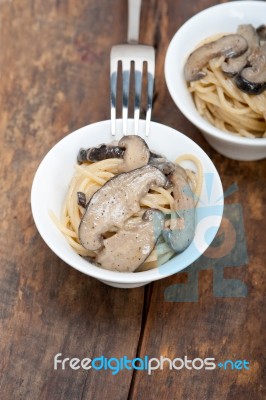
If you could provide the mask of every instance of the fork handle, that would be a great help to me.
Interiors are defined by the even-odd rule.
[[[128,29],[127,42],[130,43],[138,43],[139,39],[139,30],[140,18],[141,4],[141,0],[128,0]]]

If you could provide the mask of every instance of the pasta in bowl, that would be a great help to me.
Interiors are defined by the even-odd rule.
[[[224,35],[217,39],[208,38],[190,54],[184,68],[185,77],[188,83],[189,90],[192,94],[195,104],[200,114],[213,125],[236,136],[254,138],[266,138],[266,25],[262,25],[256,29],[250,24],[240,24],[235,34]]]
[[[197,14],[189,20],[177,31],[168,48],[165,64],[165,75],[168,88],[173,99],[180,110],[190,121],[200,129],[203,135],[212,147],[220,153],[230,158],[238,160],[258,160],[266,157],[266,142],[265,133],[266,129],[265,112],[266,99],[265,66],[266,58],[265,31],[265,21],[263,17],[266,11],[266,4],[258,1],[241,1],[222,4],[207,9]]]
[[[195,194],[195,228],[187,246],[180,247],[177,254],[173,249],[172,237],[165,236],[169,241],[163,241],[162,234],[159,241],[152,238],[151,252],[141,260],[141,265],[135,264],[132,273],[130,268],[119,272],[116,258],[122,260],[123,254],[129,254],[131,259],[128,265],[132,266],[132,261],[137,241],[132,239],[135,227],[140,225],[142,234],[149,232],[149,222],[151,217],[158,216],[157,222],[161,223],[161,214],[167,209],[171,215],[172,188],[167,186],[164,173],[155,165],[134,166],[130,165],[130,159],[126,161],[129,171],[117,173],[120,166],[125,163],[125,159],[116,157],[93,162],[89,160],[77,163],[77,155],[84,158],[79,149],[98,149],[101,143],[111,143],[110,121],[103,121],[80,129],[64,138],[49,152],[40,165],[35,176],[32,188],[32,212],[37,227],[44,240],[55,253],[68,264],[82,272],[113,286],[122,287],[136,287],[167,276],[179,271],[192,263],[207,249],[219,228],[223,210],[223,190],[219,176],[213,164],[204,151],[186,136],[166,126],[152,122],[150,136],[145,138],[145,121],[140,121],[140,129],[149,149],[154,155],[163,154],[171,167],[177,159],[181,171],[189,170],[187,177]],[[109,203],[111,203],[110,191],[114,189],[118,205],[122,201],[120,197],[125,193],[124,188],[130,188],[127,194],[136,199],[139,192],[139,208],[128,200],[124,206],[123,212],[133,207],[134,211],[127,219],[126,227],[116,220],[115,231],[109,227],[115,224],[107,225],[103,228],[96,225],[97,235],[92,234],[92,229],[81,228],[81,221],[86,218],[86,212],[90,213],[89,224],[94,212],[98,213],[107,207],[103,200],[106,193]],[[108,255],[97,252],[97,239],[103,240]],[[109,216],[117,213],[119,208],[112,208],[111,212],[100,218],[105,224],[110,224]],[[115,268],[109,268],[111,251],[119,244],[114,257]],[[144,177],[156,185],[150,185],[143,181]],[[165,223],[170,232],[171,218]],[[133,191],[131,186],[134,179],[137,184]],[[71,198],[64,211],[67,197]],[[108,236],[99,236],[109,230]],[[84,197],[81,193],[85,193],[87,198],[84,204]],[[84,232],[89,229],[89,238]],[[119,140],[129,140],[129,136]],[[139,242],[138,250],[144,242]],[[127,260],[123,259],[122,265],[126,264]],[[206,185],[206,179],[212,183]],[[95,252],[98,257],[95,263]],[[85,157],[89,156],[87,150]]]

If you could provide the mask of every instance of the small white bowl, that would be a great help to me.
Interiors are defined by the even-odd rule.
[[[50,150],[41,163],[34,178],[31,195],[31,203],[33,216],[40,234],[48,246],[65,262],[76,269],[109,285],[124,288],[131,288],[144,285],[150,282],[166,277],[179,271],[191,264],[207,249],[214,237],[220,225],[223,211],[223,188],[218,173],[212,162],[203,150],[195,143],[185,135],[166,126],[152,122],[149,137],[145,138],[145,122],[140,120],[140,135],[145,139],[151,149],[165,155],[171,160],[185,153],[193,154],[199,158],[203,166],[204,178],[202,190],[196,211],[197,215],[197,226],[194,240],[186,250],[158,268],[148,271],[136,273],[122,273],[105,270],[94,265],[77,254],[71,247],[64,236],[55,225],[49,215],[49,210],[53,211],[58,218],[60,218],[63,204],[69,183],[73,175],[78,151],[81,147],[87,148],[112,141],[110,121],[104,121],[86,126],[68,135],[59,142]],[[187,161],[184,166],[195,170],[195,166]],[[122,122],[118,120],[118,131],[122,131]],[[130,126],[133,133],[133,121],[129,120]]]
[[[184,65],[189,55],[202,40],[219,33],[235,33],[239,24],[246,24],[250,23],[257,27],[265,22],[266,8],[266,3],[259,1],[235,1],[217,5],[209,8],[197,14],[187,21],[176,33],[171,41],[166,55],[165,66],[165,77],[169,92],[177,106],[180,110],[194,125],[198,127],[209,144],[218,152],[230,158],[237,160],[249,161],[262,159],[266,157],[266,138],[253,139],[249,138],[241,138],[225,132],[215,127],[202,117],[197,110],[194,104],[192,97],[187,88],[186,82],[184,78]]]

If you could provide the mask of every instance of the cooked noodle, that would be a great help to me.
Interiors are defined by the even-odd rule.
[[[196,81],[189,82],[189,89],[192,94],[199,113],[213,125],[220,129],[234,134],[240,136],[254,138],[266,137],[266,91],[258,95],[249,95],[241,91],[235,84],[232,79],[224,75],[220,67],[225,57],[221,57],[218,59],[212,59],[203,70],[207,75],[203,79]]]
[[[92,163],[84,163],[75,167],[76,171],[72,179],[68,190],[63,208],[62,217],[60,221],[52,212],[51,217],[72,247],[79,255],[92,258],[96,257],[96,252],[87,250],[79,243],[78,230],[84,210],[77,202],[77,192],[81,192],[85,193],[87,201],[91,198],[94,193],[110,179],[118,173],[118,166],[124,160],[114,158]],[[141,210],[134,216],[141,216],[147,208],[152,208],[160,210],[172,216],[168,221],[170,227],[171,225],[171,219],[174,218],[174,199],[172,195],[172,188],[166,189],[159,187],[154,187],[140,200]],[[155,248],[143,264],[137,271],[142,271],[154,268],[164,263],[172,257],[174,253],[170,247],[165,243],[162,237],[160,237]],[[191,170],[187,170],[188,175],[192,190],[195,196],[195,204],[196,206],[201,189],[203,177],[202,166],[198,159],[191,155],[185,155],[180,157],[175,161],[179,163],[186,160],[192,161],[195,165],[197,170],[197,174]]]

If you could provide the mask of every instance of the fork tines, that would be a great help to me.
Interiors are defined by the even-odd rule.
[[[131,74],[134,74],[134,134],[138,135],[138,129],[140,114],[140,109],[142,93],[143,79],[142,80],[145,65],[146,63],[147,85],[147,104],[145,108],[146,110],[146,123],[145,132],[148,137],[149,132],[153,94],[155,63],[155,51],[152,46],[142,45],[126,44],[124,45],[117,45],[112,47],[110,59],[110,74],[111,96],[111,128],[112,136],[116,134],[117,93],[118,79],[118,66],[120,62],[122,66],[122,123],[123,135],[127,135],[127,128],[129,101],[130,92],[129,94]]]

